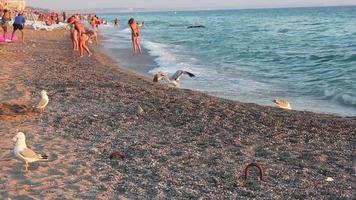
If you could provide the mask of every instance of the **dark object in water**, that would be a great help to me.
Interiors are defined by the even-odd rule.
[[[259,170],[260,176],[260,180],[263,181],[265,180],[265,176],[264,171],[261,165],[257,163],[252,163],[248,165],[247,166],[245,169],[245,179],[246,181],[249,177],[250,173],[250,168],[255,167]]]
[[[114,151],[114,152],[110,154],[109,158],[112,159],[120,159],[118,158],[124,159],[125,157],[124,153],[120,151]]]
[[[205,26],[201,25],[195,25],[193,26],[188,26],[187,29],[196,28],[207,28]]]

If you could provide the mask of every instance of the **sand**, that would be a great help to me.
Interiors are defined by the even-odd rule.
[[[96,49],[93,58],[78,59],[77,53],[71,51],[67,31],[41,32],[26,30],[27,44],[0,44],[0,62],[0,199],[205,199],[351,199],[355,196],[354,165],[354,154],[356,123],[355,118],[286,110],[225,100],[189,90],[170,88],[152,83],[150,79],[120,68],[116,63]],[[26,132],[28,147],[40,153],[48,153],[50,161],[31,164],[27,173],[22,170],[23,163],[13,157],[11,139],[19,131]],[[266,181],[260,181],[256,172],[252,172],[249,180],[244,180],[244,167],[253,162],[262,164],[266,174]],[[30,108],[38,102],[43,89],[48,91],[50,102],[44,113],[40,114]],[[123,155],[110,159],[113,151]]]

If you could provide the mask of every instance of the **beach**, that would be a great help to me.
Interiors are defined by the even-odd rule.
[[[93,57],[80,59],[71,49],[68,31],[47,32],[26,30],[27,43],[0,44],[0,107],[0,199],[187,199],[351,199],[355,197],[354,171],[354,156],[356,117],[344,117],[300,111],[289,111],[271,107],[228,100],[185,89],[170,88],[166,86],[152,83],[150,78],[129,71],[95,48]],[[26,133],[28,146],[34,150],[49,154],[49,161],[31,164],[27,173],[22,170],[23,163],[15,159],[12,151],[13,145],[11,138],[19,131]],[[245,180],[244,169],[249,163],[261,163],[266,174],[266,181],[259,181],[257,173],[252,171],[250,180]],[[23,111],[39,102],[40,90],[47,90],[50,101],[44,113]],[[110,153],[120,151],[125,157],[110,159]]]

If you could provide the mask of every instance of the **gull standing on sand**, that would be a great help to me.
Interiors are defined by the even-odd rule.
[[[24,133],[22,132],[20,132],[16,134],[16,135],[12,140],[16,143],[14,148],[14,152],[15,156],[25,162],[25,171],[28,171],[28,167],[29,163],[35,162],[38,161],[45,161],[49,158],[45,155],[41,155],[37,154],[33,151],[31,149],[27,148],[26,142],[26,138]]]
[[[49,100],[49,98],[46,91],[44,90],[42,90],[41,93],[41,100],[38,105],[37,108],[38,110],[39,108],[40,112],[43,112],[45,108],[48,104]]]
[[[292,110],[290,103],[288,101],[279,99],[277,99],[273,100],[273,101],[277,107],[288,110]]]
[[[179,70],[174,74],[174,75],[170,77],[169,75],[163,72],[158,72],[154,77],[153,82],[158,82],[162,79],[166,80],[169,83],[176,87],[179,87],[180,85],[180,84],[179,80],[182,75],[188,75],[190,77],[195,77],[195,75],[187,71]]]

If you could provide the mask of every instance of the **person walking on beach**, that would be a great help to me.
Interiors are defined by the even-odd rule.
[[[24,43],[24,33],[23,31],[25,24],[26,21],[24,15],[23,17],[23,13],[19,13],[15,18],[15,20],[13,24],[13,30],[11,38],[12,41],[14,36],[14,35],[17,30],[20,30],[22,37],[22,43]]]
[[[3,39],[6,40],[6,36],[8,27],[8,24],[11,20],[10,12],[9,11],[5,9],[1,19],[0,22],[1,28],[2,28],[4,33],[3,34]]]
[[[130,27],[132,32],[132,36],[133,52],[134,54],[141,53],[142,53],[141,47],[140,44],[140,29],[144,27],[144,22],[143,22],[140,24],[136,22],[134,18],[131,18],[128,22],[128,23]]]

